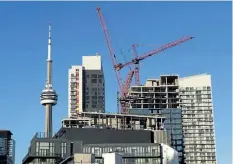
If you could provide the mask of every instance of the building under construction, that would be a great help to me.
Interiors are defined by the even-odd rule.
[[[164,122],[164,127],[168,132],[169,137],[171,146],[179,152],[179,157],[180,163],[184,163],[184,147],[183,143],[182,120],[182,116],[181,109],[179,106],[179,88],[178,75],[163,75],[158,79],[147,79],[145,86],[132,86],[129,91],[130,97],[135,97],[134,101],[131,102],[130,107],[129,113],[134,114],[142,114],[146,115],[157,114],[162,115],[166,118]]]
[[[173,75],[169,76],[160,76],[160,79],[149,79],[144,86],[134,86],[130,88],[129,95],[138,98],[132,102],[131,101],[129,112],[132,114],[161,114],[166,118],[164,122],[164,127],[168,132],[171,145],[174,148],[179,152],[180,162],[193,164],[198,162],[216,164],[215,134],[214,130],[212,101],[211,84],[211,76],[206,74],[199,75],[182,78]]]

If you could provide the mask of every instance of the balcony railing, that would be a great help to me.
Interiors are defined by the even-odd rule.
[[[35,139],[42,138],[49,138],[47,137],[46,137],[45,132],[37,132],[34,136],[33,138],[37,138]],[[52,133],[52,137],[53,136],[57,133]]]

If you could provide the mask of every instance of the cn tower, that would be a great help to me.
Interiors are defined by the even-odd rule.
[[[45,106],[46,113],[45,120],[45,137],[47,138],[51,138],[52,136],[52,106],[56,105],[57,103],[57,97],[58,97],[55,90],[53,90],[52,85],[52,66],[51,49],[51,22],[49,25],[49,32],[48,45],[48,49],[47,66],[47,78],[45,88],[42,92],[40,96],[40,101],[43,106]]]

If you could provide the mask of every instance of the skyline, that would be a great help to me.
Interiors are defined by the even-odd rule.
[[[0,16],[4,22],[4,26],[0,26],[2,34],[0,53],[2,54],[1,73],[6,79],[0,82],[5,98],[0,100],[3,115],[9,115],[11,119],[7,118],[0,119],[1,128],[10,129],[16,142],[16,163],[20,162],[26,153],[29,143],[35,132],[44,130],[44,109],[40,104],[39,96],[44,87],[46,76],[46,65],[48,24],[50,20],[53,25],[53,84],[59,96],[59,101],[53,112],[53,128],[55,133],[60,127],[62,118],[67,116],[68,103],[67,99],[68,91],[68,70],[71,65],[81,65],[81,56],[93,55],[98,51],[103,58],[103,66],[106,77],[106,111],[112,112],[117,110],[116,99],[117,84],[114,72],[111,64],[103,34],[95,8],[99,4],[105,17],[110,33],[114,48],[120,59],[119,47],[127,50],[132,43],[154,43],[163,44],[187,35],[193,35],[195,39],[182,45],[178,46],[151,58],[151,60],[145,60],[140,66],[142,84],[150,77],[158,78],[160,74],[178,74],[182,77],[203,73],[210,73],[212,77],[214,115],[216,135],[217,159],[219,163],[230,163],[230,150],[225,150],[231,141],[231,133],[227,132],[225,127],[231,122],[230,107],[230,100],[231,80],[229,75],[231,63],[231,25],[231,2],[163,2],[137,3],[133,2],[135,9],[130,7],[127,2],[116,3],[104,2],[100,3],[70,2],[43,2],[39,3],[33,2],[20,2],[14,6],[18,2],[8,3],[2,3]],[[142,15],[136,11],[139,7],[146,11]],[[132,54],[126,53],[127,60],[131,58]],[[11,10],[19,14],[10,13]],[[158,21],[163,15],[164,19]],[[111,106],[115,108],[109,110]],[[83,15],[87,16],[85,20]]]

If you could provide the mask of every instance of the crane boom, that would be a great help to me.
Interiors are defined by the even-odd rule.
[[[187,36],[175,41],[162,46],[161,47],[156,49],[141,56],[133,59],[133,60],[130,61],[125,63],[124,64],[120,63],[116,65],[114,65],[115,70],[119,71],[120,70],[124,67],[130,64],[138,64],[139,62],[139,61],[143,60],[148,57],[154,55],[167,49],[178,45],[189,40],[195,38],[191,36]]]
[[[112,47],[110,38],[109,36],[107,27],[102,14],[100,10],[100,7],[98,7],[96,8],[101,24],[105,37],[106,42],[108,47],[109,52],[112,62],[113,66],[116,65],[117,61],[116,63],[116,57],[114,51]],[[120,73],[120,72],[115,70],[116,78],[117,76],[118,86],[119,88],[122,93],[123,93],[122,83],[122,79]]]

